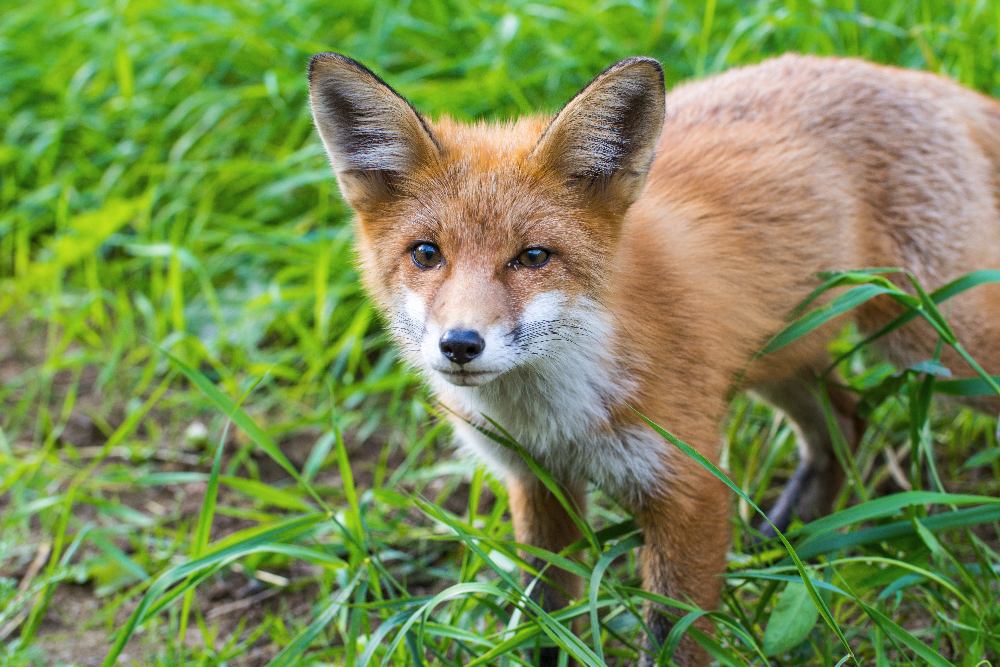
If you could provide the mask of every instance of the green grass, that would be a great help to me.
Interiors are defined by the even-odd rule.
[[[524,601],[502,485],[473,464],[450,455],[448,435],[415,378],[403,369],[360,289],[352,261],[350,225],[306,111],[304,64],[311,53],[338,49],[371,65],[429,115],[506,117],[539,109],[552,110],[605,65],[634,53],[659,57],[669,84],[787,51],[852,55],[941,73],[1000,97],[1000,5],[984,1],[851,1],[603,3],[333,2],[44,2],[6,3],[0,21],[0,665],[100,664],[112,647],[139,664],[468,664],[526,664],[538,637],[571,650],[583,662],[633,663],[641,640],[635,530],[620,508],[600,497],[589,519],[596,533],[575,563],[547,554],[588,578],[588,598],[550,617]],[[734,539],[723,608],[711,614],[717,633],[704,640],[722,664],[832,664],[853,652],[861,664],[975,664],[1000,657],[1000,511],[1000,460],[995,419],[928,403],[934,376],[914,370],[898,376],[863,349],[841,362],[853,386],[871,399],[873,418],[840,504],[852,509],[789,535],[800,564],[779,545],[752,546],[747,532],[753,503],[767,505],[795,464],[794,433],[763,406],[738,398],[726,428],[726,469],[735,487]],[[566,630],[575,616],[596,621],[577,638]],[[834,352],[848,352],[855,339],[848,331]]]

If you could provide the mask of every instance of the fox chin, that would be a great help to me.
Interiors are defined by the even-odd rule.
[[[850,319],[865,333],[877,332],[901,313],[895,304],[880,296],[768,357],[756,355],[828,270],[882,266],[906,267],[927,287],[936,287],[972,270],[1000,268],[1000,103],[941,77],[853,60],[789,55],[677,87],[667,96],[661,65],[649,57],[627,58],[603,71],[554,114],[467,124],[444,117],[432,122],[369,69],[344,55],[325,53],[312,57],[309,70],[311,111],[343,196],[353,210],[362,278],[406,359],[418,369],[449,412],[458,444],[482,458],[506,481],[516,539],[557,553],[581,538],[567,511],[518,454],[483,433],[498,425],[550,472],[580,511],[592,483],[632,510],[643,531],[642,575],[647,590],[713,610],[719,602],[730,536],[730,497],[722,483],[647,427],[640,412],[718,464],[722,448],[720,429],[732,393],[750,390],[785,413],[796,430],[801,464],[769,516],[782,530],[796,516],[806,521],[828,512],[843,481],[816,380],[829,365],[828,342]],[[986,285],[948,300],[946,315],[959,338],[989,373],[1000,374],[1000,285]],[[879,341],[892,362],[907,365],[933,356],[938,336],[926,322],[915,320]],[[580,581],[567,571],[553,570],[533,591],[545,609],[557,609],[580,595]],[[852,447],[863,433],[854,395],[834,382],[827,389],[838,426]],[[673,628],[669,610],[649,605],[647,665]],[[687,634],[672,657],[680,665],[705,665],[709,655]],[[961,376],[966,367],[946,350],[941,361]],[[997,411],[1000,400],[978,398],[977,407]],[[557,664],[555,648],[542,650],[542,663]],[[694,625],[710,632],[707,616]]]

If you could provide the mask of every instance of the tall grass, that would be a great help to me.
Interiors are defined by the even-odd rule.
[[[304,66],[310,53],[336,49],[370,64],[430,115],[503,117],[554,108],[611,61],[641,52],[662,60],[669,84],[788,51],[849,55],[938,72],[1000,97],[1000,6],[985,1],[604,2],[314,2],[45,2],[5,5],[0,19],[0,664],[99,663],[119,655],[143,664],[530,664],[532,646],[553,642],[585,664],[631,664],[642,642],[636,551],[640,538],[622,509],[600,497],[589,519],[593,531],[574,561],[561,554],[537,554],[586,578],[588,595],[561,612],[547,615],[526,599],[518,571],[531,569],[512,542],[503,487],[473,464],[449,455],[448,435],[414,378],[402,368],[361,291],[352,265],[351,230],[305,108]],[[752,505],[768,504],[794,464],[794,433],[780,418],[741,397],[726,427],[726,468],[738,509],[723,608],[708,614],[718,632],[701,640],[722,664],[835,664],[853,653],[861,664],[970,664],[1000,655],[997,525],[1000,466],[995,420],[931,403],[938,368],[890,369],[847,333],[832,352],[873,416],[835,516],[793,529],[786,547],[751,542]],[[703,611],[666,600],[681,619],[663,654]],[[590,620],[579,637],[568,631],[574,618]]]

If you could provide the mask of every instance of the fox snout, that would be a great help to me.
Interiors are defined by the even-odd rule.
[[[485,341],[478,331],[470,329],[448,329],[440,339],[439,348],[443,356],[452,362],[463,365],[475,359],[481,355],[485,347]]]
[[[601,339],[594,329],[601,329],[599,313],[587,299],[575,298],[556,290],[533,295],[525,304],[504,303],[502,311],[491,306],[492,299],[483,290],[483,284],[476,290],[463,280],[444,287],[442,292],[455,288],[463,291],[462,300],[431,299],[426,303],[418,293],[408,291],[392,315],[392,327],[412,363],[428,372],[431,378],[462,386],[481,386],[520,367],[531,366],[540,371],[540,365],[562,362],[568,350],[578,350]]]
[[[515,326],[509,314],[502,314],[495,308],[483,306],[493,301],[481,289],[469,291],[470,285],[464,281],[456,281],[457,285],[444,285],[437,296],[426,301],[421,294],[408,290],[392,317],[394,330],[408,352],[412,363],[451,383],[466,386],[482,384],[510,369],[512,360],[507,347],[509,331]]]

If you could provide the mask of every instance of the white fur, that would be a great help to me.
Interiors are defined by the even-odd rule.
[[[418,353],[410,357],[423,369],[439,399],[447,406],[475,421],[476,425],[494,431],[486,416],[508,431],[531,455],[558,478],[577,482],[591,481],[622,502],[637,503],[664,477],[666,446],[653,431],[639,427],[615,428],[609,421],[609,408],[624,403],[632,387],[614,360],[614,332],[610,315],[594,301],[584,298],[571,299],[556,291],[537,295],[522,311],[520,322],[496,325],[485,333],[486,344],[483,355],[465,367],[474,370],[490,370],[497,373],[476,386],[457,386],[454,378],[436,371],[448,369],[452,364],[443,358],[437,346],[442,327],[424,319]],[[453,420],[459,443],[504,473],[528,471],[515,452],[498,443],[459,418]],[[426,311],[418,296],[405,294],[402,306],[406,318],[419,321]],[[516,337],[515,325],[532,336]]]
[[[404,287],[403,300],[403,305],[406,316],[415,322],[424,323],[426,316],[426,308],[423,299],[416,293]]]

